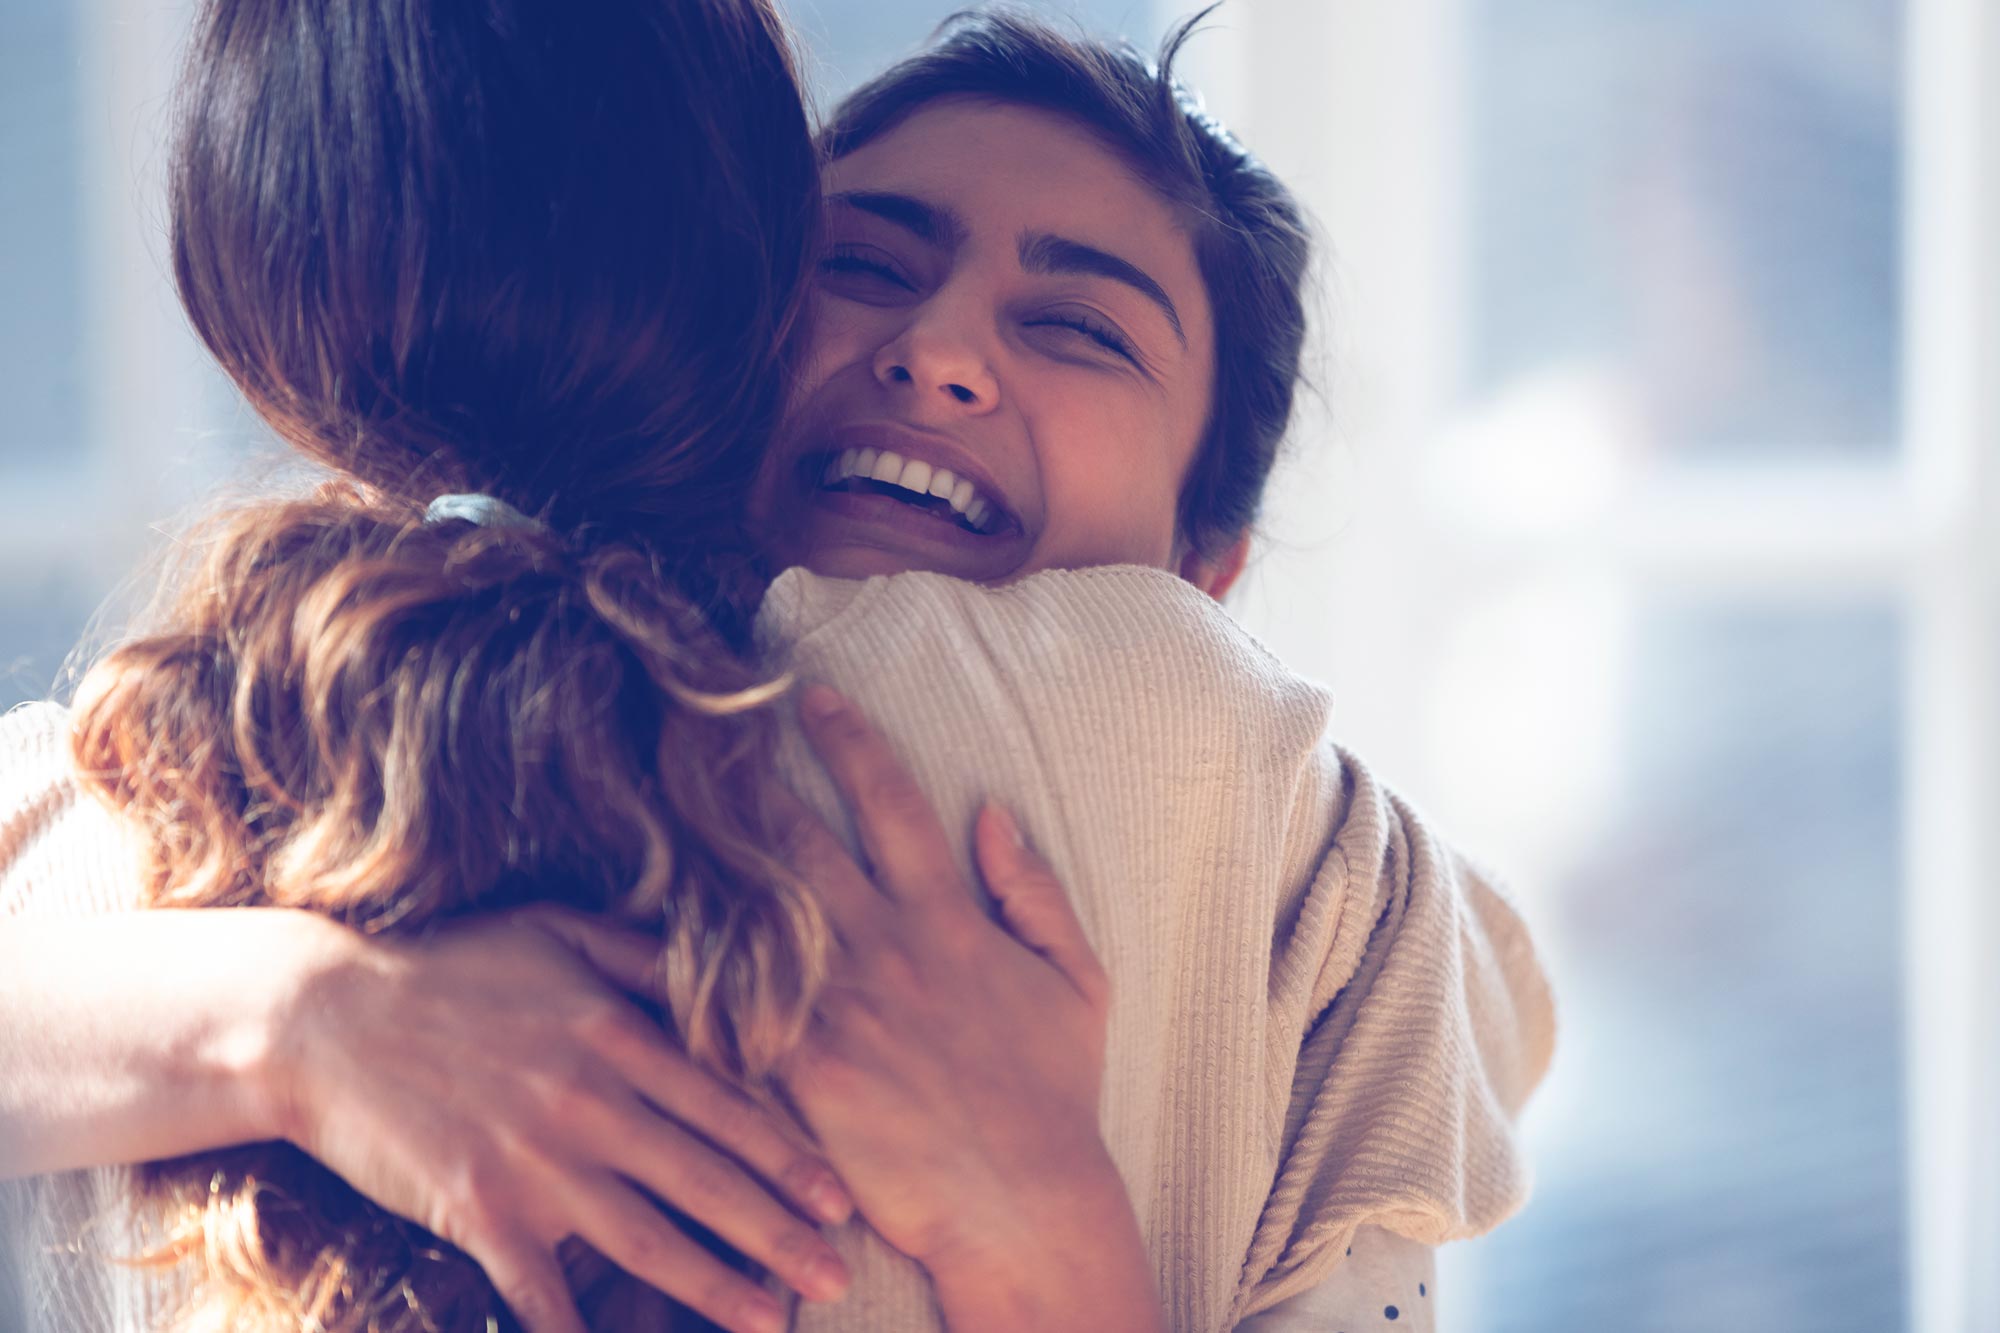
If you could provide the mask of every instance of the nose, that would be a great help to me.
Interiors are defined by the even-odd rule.
[[[999,383],[976,338],[944,318],[931,317],[914,320],[880,348],[872,362],[876,381],[892,391],[914,394],[914,406],[919,412],[938,411],[954,416],[979,415],[992,410],[999,402]]]

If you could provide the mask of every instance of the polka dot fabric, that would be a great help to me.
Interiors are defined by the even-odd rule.
[[[1376,1228],[1362,1227],[1338,1264],[1320,1284],[1236,1325],[1236,1333],[1376,1333],[1380,1330],[1394,1330],[1398,1333],[1435,1333],[1435,1250]]]

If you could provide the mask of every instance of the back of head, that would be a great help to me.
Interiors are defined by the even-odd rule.
[[[1213,313],[1217,361],[1209,421],[1180,497],[1181,539],[1204,554],[1217,554],[1253,524],[1290,417],[1300,376],[1305,332],[1304,292],[1311,240],[1300,206],[1285,185],[1195,102],[1173,77],[1174,60],[1214,5],[1171,30],[1155,63],[1130,48],[1063,34],[1040,19],[1006,10],[967,11],[947,20],[929,46],[860,87],[836,109],[820,140],[824,155],[835,160],[879,138],[931,103],[950,98],[974,98],[1029,106],[1067,116],[1096,137],[1178,211],[1191,240]]]
[[[799,95],[776,18],[761,0],[631,0],[570,6],[523,0],[440,5],[423,0],[208,0],[190,49],[172,179],[173,265],[196,331],[261,414],[295,447],[390,497],[485,490],[564,529],[586,520],[690,545],[731,532],[736,491],[755,465],[782,392],[775,359],[797,299],[813,216],[814,166]]]
[[[87,783],[145,836],[148,902],[163,907],[282,905],[323,913],[364,931],[410,933],[459,915],[538,900],[564,901],[657,932],[665,953],[663,1006],[697,1059],[754,1081],[802,1029],[820,971],[823,925],[811,896],[772,862],[760,813],[768,689],[715,625],[717,570],[741,541],[741,506],[784,392],[781,351],[797,304],[816,208],[816,163],[783,32],[764,0],[612,0],[570,7],[539,0],[205,0],[189,52],[172,186],[174,268],[192,325],[259,413],[292,445],[336,474],[311,497],[253,504],[223,514],[192,544],[197,568],[170,591],[159,622],[94,667],[77,697],[76,754]],[[171,1237],[157,1260],[189,1268],[196,1296],[183,1327],[375,1333],[513,1326],[478,1268],[422,1230],[373,1207],[299,1152],[265,1145],[150,1166],[142,1176]],[[427,503],[444,491],[494,496],[534,522],[425,521]]]

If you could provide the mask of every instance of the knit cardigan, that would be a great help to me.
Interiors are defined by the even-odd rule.
[[[1505,897],[1331,738],[1328,692],[1288,671],[1204,594],[1158,570],[1113,567],[1038,575],[996,590],[920,572],[851,583],[793,571],[777,580],[759,617],[759,639],[773,665],[842,689],[882,728],[954,834],[966,832],[984,798],[1004,800],[1057,871],[1113,984],[1101,1128],[1133,1202],[1174,1330],[1226,1330],[1323,1282],[1364,1227],[1429,1245],[1490,1230],[1524,1202],[1528,1178],[1511,1119],[1548,1065],[1554,1032],[1551,996],[1522,921]],[[0,723],[0,912],[113,909],[130,905],[133,857],[102,810],[75,797],[59,711],[44,706]],[[923,1272],[857,1221],[832,1236],[857,1278],[845,1301],[796,1308],[801,1333],[929,1333],[941,1325]],[[781,742],[780,772],[837,830],[848,831],[837,797],[794,729]],[[44,1299],[144,1306],[131,1292],[103,1294],[74,1273],[36,1279]],[[108,1192],[103,1173],[68,1178],[40,1216],[75,1221],[87,1191]]]

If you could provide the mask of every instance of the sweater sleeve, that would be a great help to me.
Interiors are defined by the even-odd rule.
[[[1272,992],[1274,1031],[1280,1041],[1301,1033],[1281,1136],[1279,1169],[1244,1265],[1235,1308],[1239,1320],[1269,1309],[1327,1280],[1365,1225],[1429,1246],[1486,1232],[1508,1218],[1526,1200],[1530,1178],[1513,1119],[1548,1067],[1553,1048],[1554,1014],[1551,993],[1521,917],[1494,884],[1349,755],[1331,749],[1327,762],[1338,769],[1345,810],[1290,928],[1275,943]]]
[[[31,703],[0,717],[0,919],[28,915],[84,916],[136,908],[142,892],[136,840],[107,809],[86,795],[76,780],[69,754],[69,711],[54,703]]]
[[[121,1262],[144,1251],[144,1240],[127,1208],[129,1175],[125,1168],[108,1167],[0,1182],[0,1327],[31,1333],[144,1333],[164,1326],[171,1297],[167,1288]],[[55,704],[36,702],[0,716],[0,930],[29,917],[82,917],[136,908],[141,888],[134,841],[105,808],[87,797],[75,780],[69,756],[69,712]]]

